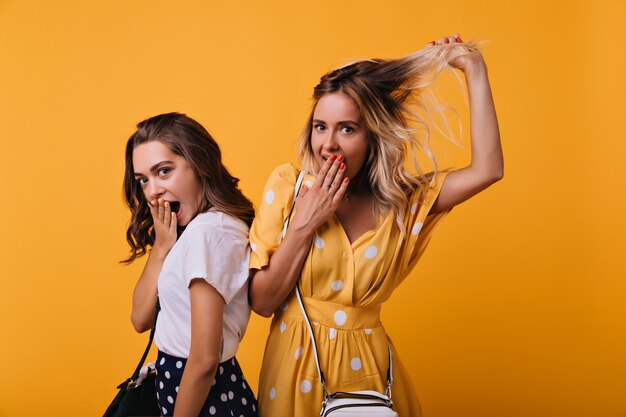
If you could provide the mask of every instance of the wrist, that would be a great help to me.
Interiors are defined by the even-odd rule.
[[[157,243],[151,248],[149,256],[158,260],[164,260],[169,252],[169,248],[165,248],[164,246],[160,245]]]

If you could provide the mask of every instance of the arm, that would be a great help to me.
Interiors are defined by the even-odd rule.
[[[189,356],[183,374],[179,389],[174,412],[174,417],[190,416],[197,417],[205,401],[215,378],[220,359],[220,349],[222,334],[224,300],[217,290],[203,279],[193,279],[190,284],[191,320],[191,343]]]
[[[304,188],[300,192],[296,201],[296,211],[289,224],[286,235],[272,256],[268,265],[262,269],[251,271],[251,278],[249,290],[249,300],[252,308],[256,313],[268,318],[286,298],[293,289],[298,279],[316,230],[336,211],[347,189],[348,179],[344,179],[345,168],[341,168],[341,161],[329,158],[321,169],[315,182],[310,189]],[[330,188],[326,186],[332,184]]]
[[[503,156],[496,113],[488,77],[487,67],[481,52],[474,52],[457,58],[449,62],[451,66],[460,69],[465,75],[468,89],[470,109],[471,163],[466,167],[452,172],[446,177],[439,195],[430,212],[431,214],[447,210],[477,194],[502,178],[504,170]],[[457,37],[443,38],[436,43],[450,43],[462,41]]]
[[[157,201],[152,201],[150,205],[150,210],[152,215],[155,231],[155,243],[151,249],[148,259],[133,292],[133,302],[131,316],[131,321],[136,331],[140,333],[150,329],[153,325],[156,312],[157,288],[157,281],[164,261],[171,248],[176,241],[177,234],[176,229],[176,214],[172,213],[168,202],[161,199]]]

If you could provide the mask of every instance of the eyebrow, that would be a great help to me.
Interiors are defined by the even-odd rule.
[[[351,120],[347,120],[343,121],[340,121],[336,123],[340,125],[343,124],[352,124],[359,125],[359,122]],[[318,119],[312,119],[312,123],[321,123],[326,124],[326,122],[322,120]]]
[[[171,164],[173,164],[173,161],[165,160],[166,161],[162,161],[150,167],[149,171],[153,173],[155,173],[160,168],[164,165]],[[134,177],[139,177],[143,175],[144,174],[140,173],[135,172],[134,175]]]

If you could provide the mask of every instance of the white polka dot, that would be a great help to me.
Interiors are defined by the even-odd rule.
[[[353,358],[351,361],[350,365],[353,370],[357,371],[361,369],[362,365],[360,358]]]
[[[325,245],[325,243],[323,239],[321,237],[317,236],[315,238],[315,246],[319,249],[323,249]]]
[[[235,361],[234,356],[231,360],[231,365],[234,366],[235,366]]]
[[[332,282],[331,287],[334,291],[339,291],[344,288],[344,284],[342,280],[336,280]]]
[[[282,311],[286,311],[287,310],[289,305],[287,301],[285,302],[281,305],[281,309]]]
[[[411,210],[411,214],[415,214],[417,210],[417,205],[418,207],[417,203],[414,203],[411,207],[410,212]]]
[[[168,413],[168,410],[164,407],[162,407],[162,411],[164,415]]]
[[[415,223],[412,229],[411,233],[414,235],[418,235],[421,230],[423,223]]]
[[[182,361],[177,361],[176,364],[176,368],[178,369],[182,368],[183,364],[182,365]]]
[[[163,357],[160,362],[160,365],[163,365],[165,362],[165,358]]]
[[[167,400],[170,404],[173,404],[174,403],[174,399],[170,396],[169,397],[168,395]]]
[[[176,393],[180,392],[179,391],[179,386],[176,386],[175,389]]]
[[[252,251],[256,251],[256,244],[252,242],[250,242],[250,246]]]
[[[215,415],[216,413],[216,408],[213,406],[212,405],[209,409],[209,413],[212,415]]]
[[[237,378],[235,374],[232,374],[231,376],[231,380],[232,382],[236,382]]]
[[[231,401],[234,397],[234,393],[231,391],[229,391],[228,393],[228,397]]]
[[[157,391],[156,395],[157,399],[160,399],[159,393]]]
[[[309,188],[310,188],[315,184],[309,179],[308,179],[303,183]]]
[[[330,328],[329,331],[329,340],[331,340],[335,339],[337,333],[336,329],[332,328]]]
[[[256,407],[253,403],[252,405],[252,408],[253,412],[256,412]]]
[[[368,335],[372,334],[372,329],[366,328],[365,331],[366,334]]]
[[[220,397],[221,401],[223,402],[227,402],[228,398],[227,394],[226,393],[222,393]]]
[[[346,323],[347,317],[346,313],[342,310],[337,310],[334,315],[334,319],[335,323],[339,326],[341,326]]]
[[[272,203],[274,200],[275,195],[273,189],[272,191],[271,189],[266,192],[265,199],[267,204],[272,204]]]
[[[280,324],[280,332],[283,333],[286,329],[286,324],[283,320]]]
[[[247,400],[244,396],[243,398],[242,396],[241,401],[243,405],[247,405]]]
[[[365,251],[365,256],[367,259],[371,259],[375,257],[376,256],[378,251],[377,247],[372,245],[372,246],[367,247]]]
[[[162,381],[160,381],[159,386],[161,390],[164,388],[164,385]]]
[[[295,351],[295,355],[294,355],[296,360],[300,358],[301,357],[303,352],[303,348],[301,347],[297,347]]]
[[[275,388],[271,388],[269,395],[270,399],[273,400],[274,400],[276,396],[276,392]]]
[[[222,375],[224,371],[224,369],[221,365],[219,368],[219,372],[221,376]]]
[[[169,371],[165,371],[164,375],[166,379],[170,379],[171,376]]]
[[[248,388],[247,387],[245,382],[246,381],[242,382],[242,386],[244,390]]]
[[[303,380],[300,385],[300,389],[302,393],[306,393],[310,392],[312,388],[312,383],[307,380]]]

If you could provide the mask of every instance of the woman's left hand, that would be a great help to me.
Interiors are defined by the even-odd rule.
[[[478,50],[459,56],[452,59],[448,62],[449,65],[462,71],[467,74],[473,70],[478,69],[486,68],[486,65],[482,55]],[[446,45],[458,43],[463,43],[459,33],[451,36],[443,37],[429,43],[429,46],[440,45]]]

